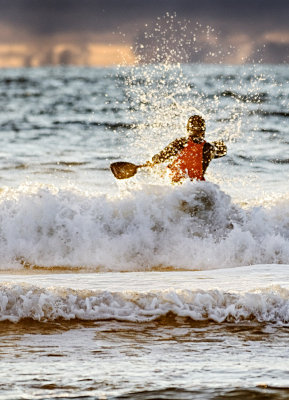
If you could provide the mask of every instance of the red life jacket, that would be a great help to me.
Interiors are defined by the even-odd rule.
[[[189,137],[186,147],[183,148],[173,162],[168,166],[171,171],[171,177],[173,182],[179,182],[182,178],[189,177],[192,181],[193,179],[200,180],[205,180],[203,174],[203,147],[206,142],[196,143],[191,139]]]

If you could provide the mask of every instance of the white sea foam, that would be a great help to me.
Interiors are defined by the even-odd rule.
[[[6,320],[14,322],[27,318],[39,321],[51,321],[59,319],[71,320],[75,319],[86,320],[104,320],[113,319],[121,321],[143,322],[154,320],[169,313],[182,317],[188,317],[194,320],[209,320],[220,323],[225,321],[230,322],[237,322],[245,320],[256,320],[260,322],[280,323],[285,324],[289,323],[289,291],[279,286],[261,291],[241,294],[237,293],[230,293],[218,290],[187,290],[169,289],[158,291],[141,292],[129,291],[119,292],[76,290],[65,288],[43,288],[26,284],[17,285],[12,283],[2,283],[0,289],[0,321]]]
[[[16,190],[12,189],[2,190],[0,197],[0,251],[1,269],[22,268],[23,263],[41,266],[85,267],[102,271],[142,271],[157,267],[171,267],[175,269],[203,269],[220,268],[256,264],[289,263],[289,199],[285,198],[277,204],[268,206],[262,205],[245,208],[232,202],[231,198],[216,185],[208,182],[193,183],[188,182],[178,187],[152,185],[121,192],[113,197],[95,195],[74,190],[49,187],[21,187]]]

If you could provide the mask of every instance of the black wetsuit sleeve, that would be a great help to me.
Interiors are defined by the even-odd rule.
[[[203,151],[203,174],[205,174],[207,168],[210,162],[214,157],[215,159],[215,149],[213,145],[207,142],[204,144]]]
[[[161,163],[165,161],[170,159],[172,157],[176,156],[180,150],[181,150],[186,146],[188,138],[187,140],[186,136],[181,138],[177,139],[172,142],[161,151],[152,157],[152,163],[155,164]]]

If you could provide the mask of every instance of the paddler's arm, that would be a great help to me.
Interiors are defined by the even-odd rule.
[[[218,140],[220,141],[213,142],[212,143],[207,142],[204,144],[203,153],[203,173],[205,173],[208,166],[211,160],[215,158],[220,158],[226,155],[227,153],[227,147],[222,140]]]
[[[187,143],[187,139],[186,137],[182,137],[182,138],[177,139],[172,142],[161,151],[152,157],[152,161],[150,164],[150,166],[164,162],[177,155],[179,151],[183,149]]]

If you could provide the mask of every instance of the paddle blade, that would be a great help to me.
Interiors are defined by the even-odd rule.
[[[129,162],[116,162],[109,165],[112,172],[117,179],[126,179],[131,177],[135,175],[139,166]]]

